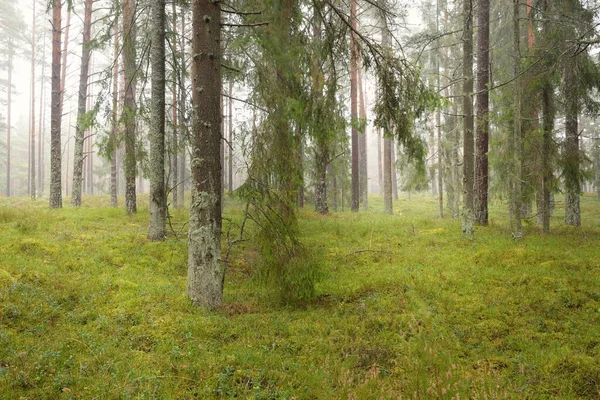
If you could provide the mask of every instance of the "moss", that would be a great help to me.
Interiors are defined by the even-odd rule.
[[[551,235],[541,235],[534,226],[525,228],[525,240],[515,244],[503,222],[505,210],[494,204],[490,216],[496,222],[489,228],[476,227],[475,240],[465,240],[460,233],[460,220],[437,219],[437,203],[428,196],[396,202],[396,216],[384,216],[382,198],[369,198],[369,213],[333,213],[326,217],[300,211],[299,232],[322,273],[315,299],[292,305],[279,305],[255,286],[259,251],[249,241],[232,249],[225,287],[225,304],[212,314],[191,305],[186,293],[187,236],[185,231],[187,212],[174,210],[172,222],[177,229],[163,244],[146,241],[148,214],[142,207],[138,215],[126,216],[125,210],[108,208],[110,197],[84,196],[85,207],[48,210],[46,204],[16,199],[0,199],[0,239],[2,253],[0,281],[0,392],[18,398],[239,398],[276,399],[395,398],[399,396],[414,398],[597,398],[600,350],[600,284],[597,216],[600,206],[595,200],[584,199],[583,227],[579,230],[555,228]],[[230,200],[224,212],[237,226],[242,218],[242,206]],[[20,220],[35,221],[25,230],[15,224]]]

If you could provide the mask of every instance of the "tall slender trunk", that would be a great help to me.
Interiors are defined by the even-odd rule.
[[[159,241],[164,240],[166,233],[166,210],[165,175],[165,90],[165,29],[166,23],[165,8],[166,4],[165,0],[152,0],[150,5],[151,17],[150,21],[151,35],[150,61],[152,66],[151,79],[152,90],[151,97],[150,150],[149,164],[150,172],[149,219],[149,226],[148,239],[152,241]]]
[[[233,133],[233,101],[232,97],[233,93],[233,83],[230,79],[228,89],[229,99],[228,120],[229,118],[228,129],[229,148],[228,167],[228,178],[229,192],[233,192],[234,188],[233,179],[233,156],[234,152]]]
[[[78,96],[78,113],[76,127],[74,151],[73,174],[71,202],[72,206],[77,207],[81,207],[82,177],[84,159],[83,148],[85,131],[87,127],[86,108],[88,85],[88,77],[90,57],[91,50],[89,44],[91,37],[91,32],[92,0],[85,0],[84,20],[82,46],[82,58],[80,70],[80,78]]]
[[[71,13],[71,8],[68,6],[67,11],[66,22],[64,30],[64,37],[62,55],[61,68],[60,99],[61,115],[61,119],[64,112],[64,104],[65,90],[67,67],[67,61],[69,38],[70,25]]]
[[[178,47],[178,41],[174,39],[173,46],[173,66],[174,70],[173,74],[172,93],[172,144],[171,148],[172,160],[172,180],[171,189],[174,208],[179,208],[178,188],[179,180],[179,141],[178,139],[179,129],[178,125],[180,121],[178,121],[178,101],[177,90],[179,72],[178,57],[177,53]],[[177,21],[176,2],[172,2],[172,28],[175,38],[177,38]]]
[[[42,68],[40,78],[40,95],[38,119],[39,124],[38,127],[38,174],[37,173],[38,181],[38,195],[42,195],[44,192],[44,154],[43,150],[44,134],[45,123],[44,119],[45,113],[45,89],[45,51],[42,51]],[[44,31],[42,49],[45,49],[46,39],[46,34]]]
[[[221,234],[221,168],[219,156],[219,150],[221,143],[221,115],[220,111],[221,83],[221,13],[219,4],[208,0],[193,1],[193,27],[192,54],[196,55],[192,61],[192,98],[193,110],[192,133],[192,197],[190,211],[188,246],[188,276],[187,293],[194,304],[212,308],[222,305],[225,268],[221,258],[220,238]]]
[[[566,65],[564,73],[565,99],[565,135],[566,139],[564,152],[565,166],[565,222],[570,225],[576,226],[580,226],[581,222],[580,207],[580,194],[581,190],[579,178],[580,178],[580,166],[578,128],[578,116],[579,110],[577,94],[576,67],[577,59],[575,56],[575,63],[571,62]]]
[[[137,172],[136,153],[136,105],[135,101],[136,81],[136,53],[135,44],[136,38],[135,15],[136,5],[135,0],[124,0],[123,5],[123,57],[125,84],[125,94],[122,119],[124,123],[125,137],[125,172],[126,190],[125,197],[126,209],[128,213],[137,213],[136,190],[136,176]]]
[[[49,203],[51,208],[62,208],[61,159],[61,113],[62,109],[61,100],[61,44],[62,22],[61,14],[62,6],[60,1],[54,1],[53,5],[52,30],[53,34],[52,55],[52,82],[51,111],[51,173]]]
[[[378,186],[379,194],[383,194],[383,171],[382,148],[382,137],[381,139],[382,133],[379,127],[376,131],[377,139],[377,149],[378,171]]]
[[[550,233],[550,196],[552,181],[552,168],[550,164],[550,157],[552,142],[552,134],[554,127],[553,91],[549,82],[545,82],[542,92],[543,133],[542,150],[542,207],[538,209],[538,213],[541,212],[541,224],[544,233]]]
[[[438,195],[439,217],[444,219],[444,206],[443,183],[443,173],[444,169],[442,168],[443,154],[442,137],[441,114],[441,110],[438,106],[436,113],[437,145],[437,165],[438,173],[437,177]],[[438,40],[435,60],[436,76],[436,90],[439,94],[441,89],[440,66],[440,59],[442,56],[440,40]],[[439,0],[436,2],[436,31],[439,32],[440,28],[439,17],[440,13],[439,4]]]
[[[391,141],[392,145],[391,150],[391,166],[392,188],[392,194],[395,201],[399,199],[398,177],[398,173],[396,152],[398,148],[394,146],[394,141],[392,138]]]
[[[184,70],[186,70],[185,60],[182,56],[182,64],[179,69],[179,105],[178,109],[179,117],[179,127],[182,133],[179,145],[181,148],[179,171],[179,179],[177,188],[178,192],[178,200],[180,208],[184,206],[185,198],[186,170],[186,149],[185,134],[187,131],[187,126],[185,114],[185,106],[187,99],[185,87],[185,77]],[[180,52],[185,55],[185,32],[186,20],[185,18],[186,12],[184,8],[181,13]]]
[[[367,126],[366,122],[367,118],[365,103],[366,103],[365,94],[366,87],[363,87],[363,72],[362,63],[359,62],[357,78],[358,84],[359,106],[359,116],[361,123],[362,130],[359,136],[359,161],[360,200],[363,210],[368,210],[368,180],[367,147]]]
[[[32,24],[32,38],[31,61],[31,118],[30,122],[31,126],[30,139],[30,154],[31,162],[30,167],[31,171],[30,176],[30,195],[32,199],[36,199],[36,164],[35,141],[35,105],[35,64],[36,22],[35,13],[36,9],[35,5],[36,1],[33,1]]]
[[[392,140],[388,138],[384,138],[383,151],[383,169],[384,191],[384,211],[389,214],[393,214],[393,207],[392,184],[392,148],[393,144]]]
[[[513,0],[513,58],[514,94],[514,121],[513,126],[514,130],[511,140],[511,151],[512,162],[510,178],[511,194],[511,228],[514,238],[518,239],[522,238],[521,208],[522,202],[521,190],[522,186],[521,181],[521,161],[522,139],[521,130],[521,100],[520,57],[520,0]]]
[[[474,193],[474,208],[475,220],[477,224],[486,226],[488,223],[488,158],[489,136],[489,123],[488,119],[489,109],[489,95],[488,88],[490,75],[489,72],[489,17],[490,7],[489,0],[479,0],[478,5],[478,24],[477,47],[477,93],[476,97],[477,111],[476,154]]]
[[[357,79],[358,51],[357,38],[355,32],[357,28],[357,9],[356,0],[350,0],[350,22],[351,26],[350,39],[350,80],[351,114],[351,151],[352,155],[351,170],[351,210],[355,212],[359,211],[359,141],[357,125],[358,119],[357,99],[358,95],[357,90]]]
[[[118,170],[117,157],[118,151],[117,147],[118,143],[117,138],[119,122],[118,120],[119,72],[119,40],[118,17],[114,24],[113,51],[113,62],[112,101],[112,116],[110,138],[110,183],[111,207],[118,207]]]
[[[13,58],[14,54],[13,45],[12,41],[9,38],[8,44],[7,87],[7,137],[6,141],[7,149],[6,180],[6,185],[5,192],[7,197],[11,196],[11,126],[12,90],[12,80]]]
[[[388,214],[393,214],[393,180],[392,167],[394,170],[392,153],[393,147],[393,140],[387,136],[390,132],[390,126],[383,126],[383,160],[382,167],[383,183],[384,205],[384,212]],[[382,10],[386,9],[386,0],[379,0],[381,11],[380,9],[379,15],[382,32],[382,41],[381,43],[384,51],[391,52],[391,33],[388,26],[386,18],[386,13]],[[379,88],[381,96],[385,94],[380,91],[387,90],[385,86]]]
[[[472,101],[473,83],[473,29],[472,0],[463,0],[463,16],[464,20],[463,33],[463,132],[463,183],[463,203],[463,216],[462,231],[466,236],[471,237],[474,232],[473,228],[474,168],[474,148],[473,125],[473,105]]]

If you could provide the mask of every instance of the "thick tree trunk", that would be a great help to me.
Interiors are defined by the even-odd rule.
[[[576,226],[580,226],[581,222],[580,207],[580,194],[581,190],[579,178],[580,178],[580,166],[578,128],[578,110],[577,85],[575,73],[576,66],[569,62],[564,71],[565,101],[565,137],[566,137],[564,154],[565,164],[565,222],[570,225]]]
[[[36,199],[36,163],[35,140],[35,48],[36,38],[35,40],[36,25],[35,10],[36,12],[35,1],[33,1],[32,24],[32,38],[31,61],[31,118],[30,123],[31,127],[30,138],[30,181],[30,193],[31,199]]]
[[[198,0],[193,3],[193,24],[192,97],[193,111],[192,134],[192,198],[191,202],[188,244],[188,279],[187,292],[193,303],[212,309],[222,304],[225,267],[221,259],[220,239],[221,235],[221,166],[220,162],[221,126],[220,102],[221,88],[221,46],[220,41],[221,17],[220,4],[207,0]]]
[[[110,180],[111,207],[118,207],[118,181],[117,156],[118,152],[117,145],[117,138],[119,122],[118,119],[118,109],[119,87],[118,83],[119,73],[119,41],[118,18],[114,27],[113,60],[114,64],[113,69],[112,104],[112,119],[111,123],[110,144],[111,151],[110,158],[110,172],[111,170]]]
[[[165,0],[152,0],[150,7],[151,14],[150,25],[151,37],[150,60],[152,66],[151,79],[152,89],[151,96],[150,146],[149,166],[150,174],[149,217],[149,226],[148,239],[152,241],[159,241],[164,240],[166,233],[166,209],[165,174],[165,80],[165,27],[166,23],[165,8]]]
[[[61,16],[62,6],[60,1],[54,1],[52,9],[53,9],[52,28],[53,35],[52,54],[52,82],[51,111],[51,173],[49,203],[51,208],[62,208],[61,159],[61,112],[62,108],[61,101],[61,44],[62,22]]]
[[[351,114],[351,151],[352,155],[351,170],[351,210],[355,212],[359,212],[359,199],[360,195],[359,188],[359,154],[358,119],[358,111],[357,102],[358,98],[357,87],[358,48],[356,35],[357,23],[357,9],[356,0],[350,0],[350,22],[351,26],[350,39],[350,80]]]
[[[489,17],[490,7],[489,0],[479,0],[478,5],[478,24],[477,47],[477,93],[476,97],[477,111],[476,154],[475,179],[474,186],[474,210],[475,220],[477,224],[485,226],[488,224],[488,158],[489,136],[489,123],[488,119],[489,109],[489,96],[488,87],[490,75],[489,72]]]
[[[86,0],[85,4],[82,49],[82,56],[78,97],[78,111],[75,138],[72,191],[71,204],[75,207],[81,207],[81,198],[83,174],[82,176],[84,159],[83,148],[85,131],[87,127],[86,119],[86,107],[88,84],[88,77],[90,57],[91,50],[89,44],[91,37],[92,0]]]
[[[463,216],[462,231],[466,236],[471,237],[474,232],[473,227],[474,217],[473,212],[474,192],[474,148],[473,125],[473,105],[472,101],[473,83],[473,29],[472,0],[463,0],[463,16],[464,20],[463,33],[463,158]]]
[[[135,0],[124,0],[123,5],[123,57],[125,84],[125,95],[122,120],[124,124],[125,152],[125,202],[127,213],[137,213],[136,192],[136,176],[137,172],[136,153],[136,105],[135,101],[136,79],[136,56],[135,43],[136,39],[135,26],[135,15],[136,5]]]

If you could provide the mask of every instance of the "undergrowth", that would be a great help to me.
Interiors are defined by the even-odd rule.
[[[49,210],[45,200],[0,199],[0,399],[136,398],[205,399],[216,398],[295,399],[567,398],[598,399],[600,390],[600,202],[591,197],[582,198],[583,226],[578,229],[563,224],[560,198],[552,224],[552,235],[543,235],[533,223],[525,223],[525,238],[517,243],[510,238],[505,204],[492,204],[489,227],[477,227],[473,241],[460,236],[460,220],[436,219],[436,201],[427,195],[395,202],[395,216],[383,215],[381,198],[371,197],[369,212],[319,215],[308,210],[300,212],[300,237],[321,275],[314,298],[289,307],[276,302],[255,283],[260,264],[259,249],[247,241],[232,249],[225,289],[225,305],[212,314],[192,306],[186,296],[186,211],[171,211],[173,231],[164,243],[147,242],[147,210],[142,206],[138,215],[127,216],[122,209],[108,209],[109,198],[89,197],[82,200],[89,207]],[[242,217],[242,207],[231,200],[224,213],[238,224]]]

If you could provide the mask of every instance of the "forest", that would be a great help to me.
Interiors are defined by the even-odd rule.
[[[241,399],[600,399],[600,130],[595,126],[600,112],[600,2],[593,0],[89,0],[0,0],[0,399]]]

